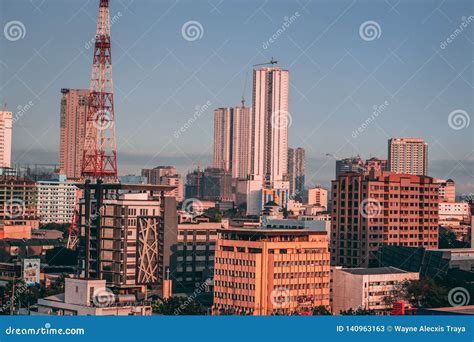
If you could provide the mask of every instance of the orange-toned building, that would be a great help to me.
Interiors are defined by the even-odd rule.
[[[388,172],[364,174],[349,172],[340,175],[337,180],[332,182],[332,199],[331,256],[333,265],[348,267],[368,267],[377,265],[377,250],[384,245],[415,247],[422,247],[428,249],[436,249],[438,245],[438,186],[431,177]]]
[[[309,313],[312,308],[320,306],[329,307],[330,261],[326,231],[322,230],[310,230],[303,228],[277,229],[272,228],[231,228],[220,230],[216,246],[214,278],[214,297],[213,314],[218,315],[226,314],[237,315],[267,315],[280,314],[284,315]]]

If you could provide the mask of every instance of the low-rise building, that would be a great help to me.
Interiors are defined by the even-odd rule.
[[[218,222],[191,222],[178,224],[178,233],[176,249],[176,267],[173,284],[174,292],[191,292],[195,290],[196,284],[200,284],[209,279],[212,279],[214,275],[214,260],[215,246],[217,238],[217,231],[222,228],[222,223]]]
[[[379,313],[385,313],[391,309],[391,305],[386,299],[391,297],[400,290],[400,285],[406,280],[419,280],[419,273],[415,272],[409,272],[392,267],[366,268],[348,268],[336,267],[332,269],[332,292],[332,310],[333,314],[339,314],[344,311],[351,309],[355,310],[359,308],[367,310],[374,310]]]
[[[106,288],[106,280],[79,279],[65,278],[65,292],[61,294],[46,297],[38,300],[37,311],[32,313],[32,315],[49,315],[72,316],[127,316],[131,315],[142,316],[151,315],[152,311],[150,302],[142,301],[138,300],[134,295],[118,295],[113,293],[110,289]]]
[[[214,297],[213,314],[238,314],[261,315],[284,314],[284,315],[310,313],[313,308],[320,306],[329,307],[329,275],[330,271],[328,245],[325,230],[312,230],[298,227],[288,228],[265,228],[232,228],[219,230],[219,235],[216,246],[215,268],[214,275]]]
[[[37,213],[39,221],[43,224],[52,223],[58,223],[60,224],[71,223],[76,205],[79,190],[76,186],[75,183],[67,181],[65,176],[60,175],[57,181],[40,181],[36,182],[38,195],[37,200]]]
[[[311,188],[308,189],[308,205],[312,205],[326,208],[325,210],[327,209],[328,205],[328,190],[323,188],[319,186]]]

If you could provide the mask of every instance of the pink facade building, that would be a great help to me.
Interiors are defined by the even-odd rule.
[[[421,138],[391,138],[388,142],[388,148],[389,170],[396,173],[402,173],[416,175],[427,175],[427,170],[428,164],[427,160],[428,156],[428,144]]]
[[[431,177],[385,172],[378,174],[363,174],[351,172],[340,175],[337,180],[332,182],[332,218],[331,237],[332,251],[331,255],[332,264],[347,267],[367,267],[372,266],[376,263],[378,249],[384,245],[415,247],[422,247],[428,249],[434,249],[438,247],[438,186]]]
[[[214,111],[214,142],[213,165],[214,168],[224,169],[232,174],[232,178],[246,178],[249,172],[250,129],[250,108],[243,106],[233,108],[229,107],[225,108],[219,108]]]
[[[0,111],[0,167],[4,167],[8,168],[11,167],[11,161],[12,139],[12,112],[6,111]]]
[[[59,157],[61,173],[66,175],[68,179],[79,179],[81,176],[81,172],[85,134],[85,128],[87,105],[87,97],[90,90],[82,89],[61,89],[62,94],[60,113],[60,155]]]

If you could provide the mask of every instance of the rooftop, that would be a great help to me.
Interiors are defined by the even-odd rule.
[[[366,268],[342,268],[343,271],[349,273],[357,275],[377,275],[390,274],[409,273],[409,272],[393,267],[388,267]]]

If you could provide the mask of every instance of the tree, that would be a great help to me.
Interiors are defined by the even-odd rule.
[[[158,314],[165,315],[205,315],[206,311],[204,307],[194,298],[190,297],[171,297],[160,302],[152,302],[152,308],[153,312]]]
[[[356,316],[363,315],[376,315],[376,311],[375,310],[371,310],[365,309],[359,307],[355,310],[351,308],[348,310],[342,310],[340,313],[340,315]]]
[[[313,315],[332,315],[330,311],[324,306],[320,305],[322,306],[320,306],[313,308],[313,312],[312,310]]]
[[[51,285],[47,288],[44,288],[44,296],[48,296],[55,295],[60,293],[64,293],[65,289],[65,279],[69,277],[67,274],[63,274],[53,281]]]
[[[448,249],[453,248],[464,248],[468,246],[468,243],[462,242],[457,240],[456,235],[455,233],[445,227],[441,226],[439,228],[439,248],[444,248]]]
[[[415,307],[427,307],[432,308],[443,307],[449,305],[447,299],[448,289],[440,285],[430,278],[423,278],[419,280],[408,280],[402,283],[401,298],[406,300]]]

